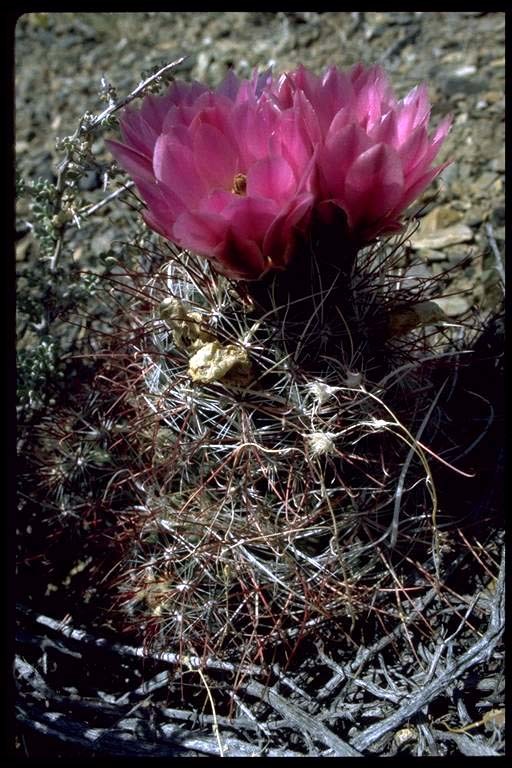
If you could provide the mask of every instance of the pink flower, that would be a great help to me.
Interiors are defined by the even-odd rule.
[[[313,169],[313,144],[305,134],[300,113],[278,106],[268,87],[272,80],[270,73],[256,74],[251,80],[241,81],[230,71],[222,84],[213,91],[199,84],[173,84],[165,96],[146,96],[140,110],[126,109],[121,119],[122,142],[107,142],[114,156],[132,177],[147,206],[144,216],[149,226],[170,240],[210,259],[218,271],[232,278],[257,279],[270,269],[284,269],[292,259],[299,236],[305,231],[314,200],[307,184]]]
[[[380,234],[401,228],[400,217],[406,208],[448,164],[431,166],[450,128],[451,117],[443,119],[432,136],[428,133],[430,106],[426,84],[418,85],[400,101],[395,98],[386,74],[378,65],[367,68],[358,63],[348,73],[331,66],[319,78],[302,66],[280,78],[274,89],[275,97],[282,108],[290,107],[300,93],[308,106],[301,107],[307,118],[308,132],[318,144],[315,179],[312,188],[315,194],[317,208],[329,220],[329,209],[333,204],[344,211],[347,218],[346,226],[350,237],[362,244]]]
[[[148,225],[167,238],[210,259],[219,272],[236,279],[256,280],[272,269],[286,269],[300,248],[313,240],[321,248],[338,251],[337,245],[359,248],[381,234],[400,229],[402,213],[447,164],[431,166],[450,128],[451,118],[443,119],[433,134],[428,133],[430,109],[426,85],[419,85],[398,102],[381,67],[357,65],[347,72],[329,66],[320,77],[301,66],[275,80],[268,71],[241,82],[231,71],[215,91],[197,83],[172,85],[165,96],[146,96],[139,110],[127,108],[121,119],[122,142],[108,141],[114,156],[133,178],[147,208],[143,214]]]

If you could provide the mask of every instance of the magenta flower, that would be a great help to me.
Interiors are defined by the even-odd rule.
[[[430,106],[426,84],[418,85],[400,101],[395,98],[386,74],[378,65],[366,68],[359,63],[347,73],[330,66],[319,78],[303,67],[282,76],[274,89],[276,99],[282,108],[291,107],[300,92],[310,108],[303,107],[309,134],[318,145],[315,180],[313,186],[318,210],[324,211],[327,221],[329,208],[333,205],[343,210],[347,218],[347,230],[351,237],[362,245],[380,234],[400,229],[400,217],[409,204],[417,197],[448,163],[432,167],[433,162],[450,128],[451,118],[446,116],[432,136],[428,132]]]
[[[173,84],[165,96],[146,96],[139,111],[126,109],[120,121],[124,143],[108,142],[115,157],[130,174],[147,206],[144,216],[149,226],[170,240],[210,259],[218,271],[232,278],[257,279],[270,269],[284,269],[293,257],[297,242],[305,231],[313,203],[308,181],[313,169],[313,145],[305,135],[300,112],[279,108],[267,87],[273,81],[269,74],[256,75],[249,81],[240,81],[231,71],[215,91],[198,84]]]
[[[164,97],[146,96],[140,110],[126,109],[121,119],[122,142],[108,141],[113,154],[133,178],[147,208],[143,214],[149,226],[170,240],[211,260],[219,272],[236,279],[258,279],[271,269],[285,269],[302,246],[311,240],[310,224],[323,229],[323,243],[341,243],[356,249],[383,233],[400,229],[402,212],[447,165],[431,166],[450,128],[451,118],[444,118],[433,135],[428,133],[430,106],[425,84],[415,88],[401,101],[396,100],[385,72],[377,66],[367,68],[358,64],[347,73],[330,66],[319,78],[302,66],[276,80],[268,72],[240,81],[231,71],[215,91],[195,82],[189,85],[174,83]]]

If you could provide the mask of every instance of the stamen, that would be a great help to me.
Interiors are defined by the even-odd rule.
[[[241,173],[237,173],[234,177],[233,181],[233,185],[231,191],[234,194],[240,195],[242,196],[246,194],[247,179],[246,175]]]

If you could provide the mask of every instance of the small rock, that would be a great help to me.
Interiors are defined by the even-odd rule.
[[[202,51],[198,54],[196,63],[197,69],[197,79],[201,81],[205,79],[212,60],[212,53],[209,51]]]
[[[389,337],[401,336],[416,328],[427,325],[431,325],[440,323],[446,320],[446,315],[441,306],[437,303],[433,301],[424,301],[412,306],[399,309],[389,315],[388,320],[387,332]]]
[[[438,178],[442,180],[446,184],[450,186],[457,179],[458,179],[460,174],[458,164],[453,162],[452,164],[446,167],[440,174]]]
[[[86,171],[79,179],[78,186],[81,191],[89,191],[97,189],[102,186],[102,179],[100,174],[95,170]]]
[[[445,253],[445,258],[447,258],[451,265],[460,264],[468,260],[468,252],[461,251],[456,247],[448,247]]]
[[[474,74],[477,72],[477,68],[473,65],[463,65],[455,70],[453,73],[456,77],[466,77]]]
[[[51,153],[47,151],[44,151],[38,154],[37,159],[37,163],[35,163],[35,176],[43,179],[54,185],[58,179],[53,168],[53,158]]]
[[[396,744],[399,748],[405,744],[416,739],[417,737],[417,733],[416,728],[408,726],[397,731],[394,735],[394,740]]]
[[[479,175],[472,185],[475,191],[482,191],[486,190],[495,182],[497,177],[495,173],[490,171],[485,171]]]
[[[463,295],[459,294],[450,296],[436,298],[436,302],[447,316],[454,317],[462,315],[467,312],[472,305],[472,297],[469,295]]]
[[[472,205],[468,200],[455,199],[451,203],[452,207],[456,210],[464,214],[471,209]]]
[[[417,234],[427,235],[450,226],[460,221],[463,214],[448,205],[433,207],[421,220],[420,226]]]
[[[484,212],[481,208],[474,206],[476,207],[471,208],[465,218],[465,223],[470,227],[475,227],[479,226],[482,222],[486,220],[488,216],[487,212]]]
[[[502,147],[498,155],[490,161],[490,167],[492,171],[497,172],[505,172],[505,147]]]
[[[442,56],[441,61],[442,64],[450,64],[462,62],[464,61],[465,57],[464,53],[458,48],[457,50],[446,53]]]
[[[468,122],[468,118],[469,116],[467,112],[461,112],[456,116],[454,124],[455,125],[457,126],[466,124]]]
[[[500,177],[492,184],[491,188],[492,194],[496,195],[497,196],[502,194],[503,190],[503,181],[501,177]]]
[[[472,230],[467,226],[463,224],[456,224],[423,236],[419,230],[411,239],[411,247],[415,250],[427,249],[434,250],[459,243],[472,241],[474,236]]]
[[[474,163],[470,162],[461,162],[457,163],[458,169],[458,178],[464,181],[470,178],[474,175]]]
[[[482,281],[478,288],[477,292],[478,303],[483,310],[495,310],[502,304],[504,296],[504,286],[497,269],[489,269],[482,272]]]
[[[483,79],[470,76],[459,76],[454,72],[446,78],[442,84],[442,87],[447,96],[451,96],[458,94],[468,95],[480,93],[488,88],[488,82]]]
[[[108,232],[102,233],[101,232],[93,236],[90,247],[92,252],[95,256],[99,256],[102,253],[104,253],[110,249],[112,245],[112,234]]]
[[[432,279],[432,270],[431,265],[427,265],[425,261],[421,260],[409,266],[404,273],[400,281],[401,287],[407,290],[417,287]]]
[[[25,221],[20,221],[22,222],[17,223],[16,227],[15,236],[15,241],[18,241],[25,237],[27,234],[33,230],[33,226],[29,222]]]
[[[433,277],[437,277],[446,273],[446,263],[438,262],[432,262],[429,266]]]
[[[444,261],[447,259],[447,255],[441,251],[439,251],[432,249],[419,249],[419,255],[421,259],[428,263]]]
[[[423,260],[419,262],[412,264],[406,271],[401,281],[403,286],[412,287],[422,283],[422,281],[428,280],[432,277],[431,271]],[[422,257],[422,252],[419,253],[420,257]]]
[[[491,224],[496,227],[504,226],[506,218],[506,212],[504,206],[498,206],[493,209],[491,216]]]
[[[482,98],[489,104],[494,104],[500,102],[504,97],[503,92],[495,90],[490,90],[482,94]]]
[[[405,26],[410,24],[415,21],[414,14],[411,12],[389,12],[386,16],[388,17],[387,21],[389,25],[396,25]]]
[[[34,237],[26,237],[18,242],[16,245],[16,254],[15,258],[16,262],[22,262],[26,260],[29,251],[34,244]]]

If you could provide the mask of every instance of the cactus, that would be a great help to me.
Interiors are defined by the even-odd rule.
[[[324,621],[354,624],[388,589],[395,569],[416,552],[435,569],[442,549],[428,441],[442,418],[440,377],[435,370],[455,352],[431,293],[436,284],[401,287],[400,267],[406,233],[362,249],[340,286],[318,284],[302,298],[306,313],[273,299],[288,289],[286,273],[277,274],[266,284],[235,283],[216,273],[206,261],[187,252],[176,253],[167,264],[138,286],[141,301],[131,306],[130,383],[121,385],[138,414],[131,438],[143,453],[145,469],[136,481],[144,501],[123,515],[126,527],[116,579],[128,625],[139,628],[152,648],[177,647],[188,653],[231,654],[241,648],[252,662],[277,645],[291,655],[298,642]],[[339,312],[322,314],[334,289]]]
[[[452,376],[448,365],[460,346],[460,328],[452,328],[435,300],[444,278],[416,282],[409,277],[406,244],[415,220],[403,225],[403,207],[445,166],[429,167],[451,123],[445,119],[432,139],[427,137],[428,98],[422,86],[397,103],[382,70],[358,67],[346,75],[331,67],[320,81],[302,67],[275,83],[267,72],[242,83],[231,73],[217,91],[175,84],[163,98],[146,97],[140,113],[128,109],[121,121],[125,144],[110,142],[111,150],[132,175],[148,206],[143,216],[151,227],[183,247],[163,249],[158,260],[164,267],[138,276],[130,309],[130,384],[124,386],[144,428],[134,435],[146,467],[137,476],[143,502],[123,515],[125,530],[118,572],[119,602],[130,626],[140,628],[152,648],[179,647],[184,653],[230,655],[242,648],[245,660],[262,661],[270,648],[290,659],[301,641],[325,622],[351,628],[371,609],[383,611],[382,601],[400,571],[403,586],[415,582],[411,561],[418,556],[436,574],[445,548],[431,463],[443,460],[430,446],[443,419],[442,396]],[[235,140],[229,122],[245,111],[266,126],[288,160],[259,158],[247,125],[238,158],[231,153]],[[330,169],[335,148],[355,153],[352,167],[343,154],[338,176]],[[214,133],[220,154],[204,166]],[[181,171],[175,195],[169,186],[173,169]],[[305,99],[316,106],[318,122],[304,106]],[[229,193],[215,188],[226,175]],[[347,109],[353,109],[352,127],[346,125]],[[392,195],[388,206],[375,192]],[[256,218],[243,230],[247,212]],[[374,174],[371,189],[363,172]]]

